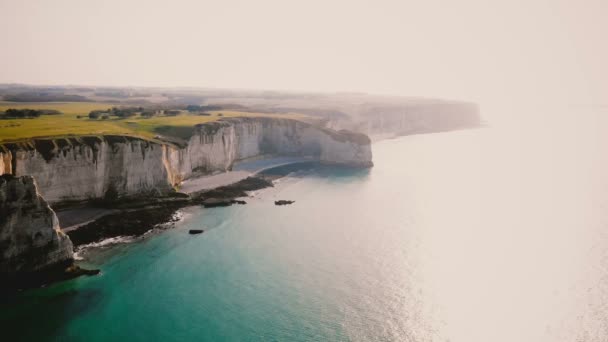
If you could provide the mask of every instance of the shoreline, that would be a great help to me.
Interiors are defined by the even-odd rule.
[[[239,183],[244,181],[248,178],[265,178],[257,176],[274,169],[301,164],[319,163],[315,159],[304,157],[280,157],[270,156],[270,158],[251,158],[237,162],[230,171],[224,172],[187,179],[180,184],[178,193],[195,198],[220,188],[239,187]],[[63,231],[67,233],[94,223],[106,216],[124,212],[126,208],[119,208],[123,203],[80,203],[75,206],[64,206],[57,204],[60,208],[55,210]],[[154,203],[158,198],[133,205],[131,209],[145,209],[145,206],[154,205],[162,205],[165,200],[161,198],[159,203]]]
[[[234,184],[251,177],[261,174],[265,171],[285,166],[305,163],[318,162],[318,159],[307,157],[284,157],[270,156],[270,158],[257,157],[239,161],[235,163],[230,171],[213,174],[184,180],[179,186],[180,192],[188,194],[194,194],[198,192],[212,190],[217,188]]]
[[[254,176],[248,177],[235,183],[223,186],[193,194],[186,200],[170,202],[162,202],[151,205],[145,205],[138,208],[114,209],[106,209],[108,214],[92,222],[73,228],[66,232],[74,244],[75,250],[79,254],[90,248],[101,248],[118,243],[137,241],[152,231],[160,231],[171,229],[185,218],[179,214],[181,209],[192,207],[201,207],[212,210],[216,206],[226,206],[238,204],[246,204],[245,200],[257,194],[258,190],[274,187],[275,182],[287,176],[293,172],[317,167],[323,164],[312,161],[292,164],[285,164],[265,169]],[[219,201],[221,205],[205,205],[207,200]]]
[[[255,174],[234,183],[189,194],[177,193],[163,197],[137,198],[127,198],[109,203],[97,202],[92,206],[88,203],[79,203],[78,206],[66,207],[58,211],[64,222],[73,222],[64,231],[72,241],[74,248],[73,260],[67,265],[59,265],[37,274],[27,275],[18,281],[12,281],[0,287],[12,293],[24,290],[39,288],[85,275],[92,276],[102,272],[98,269],[88,269],[86,262],[88,252],[108,248],[118,244],[141,241],[151,235],[174,228],[177,223],[182,221],[185,217],[179,214],[181,209],[198,206],[211,209],[217,206],[226,206],[247,203],[241,200],[256,196],[258,190],[274,187],[274,182],[294,172],[325,165],[314,160],[292,164],[284,164],[266,168]],[[220,205],[204,205],[210,200]]]
[[[164,230],[173,228],[175,224],[181,221],[179,214],[180,209],[199,206],[208,209],[225,206],[236,205],[246,205],[246,199],[256,195],[258,190],[274,187],[275,183],[295,171],[299,171],[326,165],[317,161],[300,160],[294,163],[284,163],[266,168],[236,182],[188,194],[180,193],[161,198],[139,199],[129,199],[125,201],[114,202],[105,207],[89,207],[85,205],[79,208],[63,209],[57,215],[74,222],[78,219],[69,215],[79,216],[83,221],[62,229],[71,239],[76,251],[80,252],[83,248],[93,248],[106,246],[113,243],[98,245],[99,243],[113,238],[136,239],[145,235],[152,230]]]
[[[247,191],[254,191],[274,186],[272,180],[280,177],[259,175],[255,177],[249,177],[236,183],[220,187],[184,198],[181,194],[174,197],[145,199],[115,203],[117,207],[109,208],[87,208],[86,205],[74,210],[95,209],[91,212],[103,211],[104,215],[93,220],[72,226],[64,233],[69,236],[74,248],[73,259],[38,271],[9,276],[2,281],[0,288],[3,292],[0,296],[0,304],[15,293],[32,289],[42,288],[57,283],[83,276],[93,276],[101,273],[101,269],[90,269],[81,264],[86,262],[87,251],[110,246],[120,243],[128,243],[143,240],[149,234],[155,231],[160,232],[173,228],[183,217],[178,214],[180,209],[198,206],[204,207],[204,201],[211,198],[225,200],[231,205],[238,202],[234,198],[248,197]]]
[[[162,199],[156,199],[156,203],[147,202],[131,204],[124,208],[115,207],[111,208],[97,208],[85,207],[61,211],[63,217],[72,214],[86,218],[86,214],[79,215],[78,211],[93,213],[98,216],[94,219],[67,227],[64,231],[70,237],[77,253],[82,253],[85,249],[103,247],[128,240],[136,240],[154,230],[160,231],[172,228],[184,218],[178,213],[181,209],[198,206],[210,209],[216,206],[227,206],[237,204],[246,204],[246,202],[238,199],[246,199],[250,197],[250,193],[275,186],[273,182],[288,175],[292,171],[290,167],[304,168],[316,165],[319,163],[306,161],[293,164],[285,164],[271,167],[233,183],[212,188],[192,193],[187,197]]]

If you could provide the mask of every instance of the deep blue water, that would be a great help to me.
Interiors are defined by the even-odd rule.
[[[606,196],[592,195],[608,189],[601,177],[606,169],[594,155],[583,157],[575,149],[563,148],[553,156],[554,142],[529,145],[507,144],[507,137],[487,129],[407,137],[374,144],[374,167],[370,171],[323,167],[298,171],[279,181],[274,188],[260,191],[245,205],[211,209],[185,208],[183,221],[176,227],[134,243],[113,246],[87,255],[87,262],[101,268],[102,276],[74,280],[24,294],[0,310],[1,334],[9,340],[106,341],[568,341],[601,341],[606,335],[606,286],[602,280],[606,273]],[[272,203],[278,199],[296,200],[293,205],[278,207]],[[187,234],[191,228],[204,228],[206,233],[194,236]],[[578,156],[576,167],[562,155]]]

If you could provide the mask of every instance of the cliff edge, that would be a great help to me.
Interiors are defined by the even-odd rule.
[[[18,176],[28,175],[35,178],[40,192],[49,203],[129,196],[161,196],[169,193],[185,179],[232,170],[234,163],[245,159],[262,156],[298,156],[309,157],[322,163],[336,164],[354,167],[372,167],[371,141],[367,135],[348,131],[337,131],[290,119],[258,117],[222,118],[224,119],[195,126],[190,137],[183,144],[161,143],[128,136],[93,136],[39,139],[17,143],[6,143],[0,147],[0,174],[9,173]]]
[[[12,278],[17,274],[24,274],[41,271],[56,266],[68,266],[73,260],[73,247],[69,237],[62,232],[59,226],[57,216],[38,192],[33,178],[29,176],[15,177],[11,175],[2,175],[0,179],[0,277]]]

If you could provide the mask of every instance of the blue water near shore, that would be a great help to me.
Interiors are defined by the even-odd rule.
[[[188,208],[177,227],[130,244],[118,245],[89,255],[88,262],[101,268],[102,276],[82,278],[24,294],[0,310],[2,340],[111,341],[589,341],[601,341],[606,335],[605,307],[608,302],[603,278],[608,272],[601,260],[608,260],[605,206],[608,196],[592,196],[608,188],[600,176],[608,174],[596,155],[580,156],[579,148],[563,148],[553,155],[554,141],[519,147],[490,129],[413,136],[374,144],[374,169],[358,170],[324,167],[298,171],[279,181],[274,188],[260,191],[245,205],[210,209]],[[273,202],[278,199],[295,200],[294,205],[278,207]],[[203,235],[188,235],[188,229],[206,229]],[[577,167],[562,155],[577,156]]]

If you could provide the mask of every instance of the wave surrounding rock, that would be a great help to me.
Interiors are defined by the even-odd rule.
[[[73,247],[69,238],[60,229],[57,217],[54,212],[38,192],[33,178],[29,176],[15,177],[11,175],[2,175],[0,179],[0,275],[10,279],[14,274],[36,272],[59,265],[67,265],[73,261]]]
[[[11,173],[18,176],[29,175],[35,178],[41,193],[51,203],[73,200],[84,200],[148,194],[160,195],[170,192],[184,180],[194,176],[228,171],[236,161],[262,155],[299,156],[315,157],[319,162],[360,167],[372,167],[371,141],[365,134],[343,131],[336,131],[289,119],[251,117],[247,118],[225,118],[218,121],[197,125],[186,145],[163,144],[132,137],[119,136],[37,139],[29,142],[6,144],[0,149],[0,173]]]

